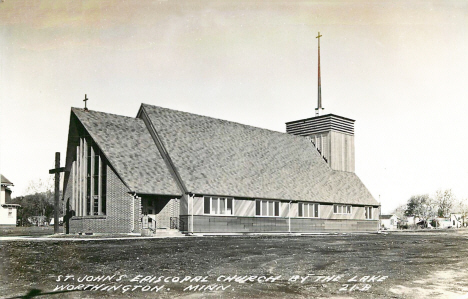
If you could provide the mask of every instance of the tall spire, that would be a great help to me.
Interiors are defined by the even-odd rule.
[[[321,90],[321,79],[320,60],[320,38],[322,35],[321,36],[319,31],[318,33],[318,36],[315,38],[318,38],[318,99],[317,108],[315,108],[316,112],[316,116],[319,116],[320,110],[320,109],[323,110],[324,108],[322,107]]]

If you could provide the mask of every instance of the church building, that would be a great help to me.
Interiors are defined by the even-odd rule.
[[[219,119],[163,108],[143,103],[135,118],[76,108],[71,109],[64,183],[64,205],[67,209],[69,233],[140,233],[143,225],[142,219],[150,219],[157,231],[174,229],[188,234],[253,233],[368,232],[378,231],[380,206],[354,172],[354,120],[332,114],[328,114],[286,123],[286,134]]]
[[[175,230],[188,234],[261,233],[362,232],[373,232],[379,229],[380,206],[354,172],[355,167],[354,138],[354,120],[333,114],[319,115],[322,109],[320,66],[320,32],[318,37],[318,104],[315,117],[286,123],[286,134],[219,119],[143,104],[135,118],[75,108],[71,110],[64,183],[64,196],[69,233],[140,233],[142,229]]]

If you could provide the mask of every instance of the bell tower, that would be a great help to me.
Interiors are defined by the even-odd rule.
[[[315,117],[288,122],[286,124],[286,132],[290,134],[304,136],[308,138],[315,146],[324,159],[332,169],[342,171],[355,172],[355,166],[354,128],[354,120],[333,114],[328,114],[320,116],[320,111],[325,110],[322,106],[321,87],[320,50],[320,31],[317,36],[318,42],[318,94],[317,105]]]
[[[355,166],[354,128],[354,120],[333,114],[327,114],[310,118],[298,120],[286,123],[286,132],[290,134],[304,136],[310,139],[324,159],[332,169],[342,171],[355,172]]]

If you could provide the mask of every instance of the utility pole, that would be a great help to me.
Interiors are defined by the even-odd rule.
[[[56,152],[55,155],[55,168],[49,170],[49,174],[55,174],[55,184],[54,205],[54,234],[58,234],[59,232],[59,190],[60,176],[60,172],[64,172],[65,168],[64,167],[60,167],[60,152]]]

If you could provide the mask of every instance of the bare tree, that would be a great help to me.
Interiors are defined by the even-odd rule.
[[[456,201],[454,209],[454,212],[461,214],[463,225],[464,225],[467,223],[468,219],[468,199],[464,198],[466,199],[460,199]]]
[[[431,199],[427,193],[422,195],[415,195],[410,198],[407,204],[407,207],[405,213],[406,216],[414,216],[419,218],[423,221],[427,227],[427,221],[432,218],[436,216],[436,205],[433,199]]]
[[[439,217],[449,217],[456,202],[456,199],[451,189],[447,189],[443,191],[441,190],[436,191],[435,200],[438,208],[437,213]]]
[[[392,214],[394,214],[398,217],[396,218],[403,219],[405,217],[405,213],[407,209],[407,204],[405,204],[398,206],[393,212]]]
[[[46,179],[41,179],[41,178],[35,181],[30,180],[28,186],[26,189],[26,194],[34,194],[38,193],[49,192],[47,191],[53,192],[54,188],[54,177],[53,175],[49,175]]]

